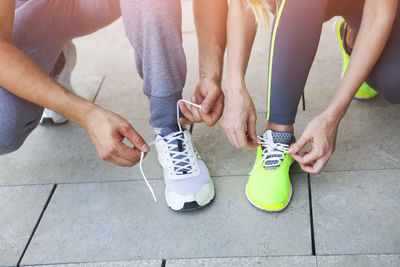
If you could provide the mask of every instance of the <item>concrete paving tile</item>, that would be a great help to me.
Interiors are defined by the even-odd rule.
[[[323,267],[363,267],[367,266],[372,267],[396,267],[400,266],[400,255],[396,254],[397,255],[356,255],[334,256],[318,256],[317,258],[318,266]]]
[[[398,227],[400,220],[400,212],[399,208],[400,200],[400,170],[378,170],[370,171],[326,172],[311,178],[314,222],[316,251],[317,255],[348,254],[383,254],[400,252],[400,234]]]
[[[20,258],[44,206],[53,186],[49,185],[47,186],[35,186],[13,187],[0,187],[0,256],[0,266],[15,266],[18,262]]]
[[[220,267],[243,266],[261,266],[265,267],[269,266],[278,267],[287,267],[291,266],[308,267],[317,266],[315,256],[292,256],[282,257],[279,256],[275,257],[254,257],[232,258],[216,258],[194,259],[177,259],[167,260],[166,265],[168,267]]]
[[[282,255],[304,255],[311,254],[307,185],[305,173],[293,178],[294,195],[291,205],[283,212],[275,214],[262,212],[249,204],[244,194],[247,177],[227,177],[214,179],[217,193],[216,199],[208,208],[188,213],[177,213],[168,209],[163,200],[163,181],[150,181],[160,202],[154,203],[143,181],[104,183],[59,185],[25,256],[22,264],[35,264],[69,262],[111,261],[125,259],[151,259],[174,258],[255,256]]]
[[[72,263],[58,264],[32,265],[28,265],[31,266],[36,266],[57,267],[160,267],[163,261],[159,260],[133,260],[131,261],[121,261],[105,262],[101,262],[79,263]]]

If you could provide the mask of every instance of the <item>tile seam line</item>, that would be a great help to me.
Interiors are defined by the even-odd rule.
[[[102,87],[106,78],[106,76],[104,75],[102,75],[102,79],[97,89],[92,101],[90,102],[95,103]]]
[[[128,259],[108,260],[104,260],[84,261],[80,261],[54,262],[42,263],[24,264],[20,266],[24,266],[27,267],[44,266],[63,266],[71,264],[74,265],[90,264],[109,263],[128,262],[152,261],[162,261],[162,259],[148,258],[144,259]],[[5,267],[3,266],[1,266],[0,267]],[[6,267],[8,267],[9,266],[5,266]]]
[[[214,256],[216,257],[213,256],[197,258],[165,258],[167,262],[173,260],[189,260],[208,259],[237,259],[244,258],[248,259],[257,258],[275,258],[284,257],[288,258],[293,257],[316,257],[315,255],[305,254],[282,254],[270,255],[266,255],[262,254],[264,255],[252,256]]]
[[[318,177],[325,173],[346,172],[353,172],[376,171],[389,171],[400,170],[400,168],[383,168],[379,169],[364,169],[342,170],[332,170],[324,171],[317,175],[310,176],[311,179]],[[57,182],[58,185],[79,184],[92,184],[102,183],[125,182],[135,181],[139,182],[143,180],[137,179],[125,178],[127,179],[115,180],[94,181],[72,182]],[[41,183],[31,184],[12,184],[0,185],[0,188],[12,187],[27,186],[39,186],[52,185],[55,183]],[[244,177],[248,175],[248,172],[243,174],[225,175],[216,175],[210,177],[215,178],[238,177]],[[148,180],[159,181],[163,180],[163,178],[148,178]],[[296,172],[290,174],[294,175],[303,174],[308,174],[304,172]]]
[[[274,257],[272,258],[287,257],[287,258],[294,257],[317,257],[309,254],[289,255],[285,255],[273,255],[267,256],[263,255],[255,256],[232,256],[212,257],[190,258],[153,258],[131,259],[126,259],[110,260],[106,261],[102,260],[96,261],[90,261],[72,262],[74,261],[66,262],[41,263],[29,264],[25,264],[20,266],[47,266],[56,265],[77,264],[81,264],[102,263],[109,263],[122,262],[133,261],[131,262],[140,261],[160,261],[165,260],[167,264],[167,262],[173,260],[187,260],[210,259],[237,259],[244,258],[248,259],[255,258],[269,258]]]
[[[18,261],[16,266],[20,266],[22,261],[29,246],[36,232],[37,228],[38,228],[42,218],[43,218],[45,212],[56,190],[57,186],[57,184],[53,184],[52,190],[51,190],[49,195],[42,209],[40,214],[27,242],[21,255]]]
[[[57,185],[63,185],[94,184],[110,183],[127,182],[145,182],[141,179],[139,178],[137,179],[128,178],[124,179],[116,180],[92,181],[72,182],[57,182]],[[49,183],[29,184],[16,184],[4,185],[0,185],[0,188],[14,187],[33,186],[43,186],[54,185],[54,181],[53,183]],[[218,179],[222,178],[235,177],[247,177],[248,173],[244,174],[230,175],[225,175],[211,176],[211,178]],[[148,178],[149,181],[160,181],[164,180],[164,178]],[[307,173],[299,172],[295,172],[297,173],[291,173],[292,175],[305,174]]]
[[[267,256],[263,255],[259,256],[237,256],[215,257],[189,258],[165,258],[166,262],[173,260],[189,260],[210,259],[233,259],[244,258],[248,259],[255,258],[270,258],[289,257],[287,258],[294,257],[312,257],[316,258],[321,257],[349,256],[395,256],[400,255],[400,253],[380,253],[376,254],[331,254],[311,255],[307,254],[291,255],[271,255]],[[44,263],[38,264],[25,264],[21,266],[41,266],[58,265],[73,264],[108,263],[127,261],[145,261],[149,260],[156,261],[161,261],[164,259],[149,258],[144,259],[122,259],[106,261],[99,261],[65,262]],[[8,266],[0,266],[3,267],[10,267]]]
[[[248,259],[255,258],[269,258],[274,257],[272,258],[286,257],[290,258],[291,257],[312,257],[316,258],[323,257],[348,256],[395,256],[400,255],[400,253],[379,253],[377,254],[331,254],[311,255],[307,254],[293,255],[276,255],[264,256],[266,255],[258,256],[237,256],[217,257],[213,257],[191,258],[165,258],[166,262],[173,260],[189,260],[210,259],[233,259],[244,258]],[[145,261],[149,260],[156,261],[161,261],[164,259],[147,258],[149,259],[125,259],[106,261],[101,261],[65,262],[48,263],[34,264],[26,264],[21,266],[46,266],[55,265],[76,264],[80,264],[103,263],[109,263],[127,261]],[[1,267],[10,267],[8,266],[0,266]]]
[[[386,253],[382,252],[384,253],[367,253],[343,254],[342,253],[336,254],[317,254],[316,257],[327,257],[344,256],[400,256],[400,252],[396,253]]]
[[[356,169],[336,170],[332,170],[322,171],[321,174],[313,175],[309,178],[317,177],[324,173],[347,172],[353,172],[376,171],[389,171],[400,170],[400,168],[378,168],[376,169]],[[141,179],[126,178],[126,179],[115,180],[93,181],[71,182],[57,182],[58,185],[67,184],[76,184],[99,183],[105,183],[120,182],[137,181],[141,181]],[[31,183],[23,184],[0,184],[0,188],[3,187],[8,187],[31,186],[38,186],[53,185],[55,182],[50,182],[48,183],[35,183],[29,184]],[[245,176],[249,175],[247,172],[242,174],[238,174],[216,175],[210,176],[213,178],[236,177]],[[162,176],[161,178],[154,177],[152,178],[147,178],[152,181],[163,180]],[[299,172],[294,172],[289,174],[295,175],[302,174],[308,174],[301,171]]]
[[[314,221],[313,215],[312,196],[311,177],[311,175],[309,174],[307,174],[308,193],[309,201],[309,207],[310,225],[311,243],[312,256],[316,256],[315,236]]]

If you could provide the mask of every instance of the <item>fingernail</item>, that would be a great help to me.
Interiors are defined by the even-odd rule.
[[[293,147],[290,147],[288,150],[289,153],[292,153],[293,151]]]
[[[148,145],[146,144],[143,145],[141,150],[144,152],[148,152],[150,149]]]

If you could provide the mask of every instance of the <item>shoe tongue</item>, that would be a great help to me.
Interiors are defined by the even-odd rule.
[[[292,137],[291,133],[287,132],[280,132],[269,130],[267,130],[264,134],[264,139],[272,141],[275,143],[278,143],[290,145],[290,144]]]
[[[290,145],[290,143],[292,139],[291,133],[287,132],[276,132],[271,130],[267,130],[264,134],[264,139],[278,143]],[[272,156],[268,156],[266,162],[267,165],[279,164],[279,160],[275,158],[272,158]],[[275,169],[279,166],[268,167],[264,166],[264,168],[268,170]],[[268,153],[274,152],[272,147],[268,149]]]
[[[172,133],[180,131],[179,130],[179,128],[177,124],[169,126],[168,127],[158,128],[155,131],[156,135],[162,135],[160,136],[164,137]]]

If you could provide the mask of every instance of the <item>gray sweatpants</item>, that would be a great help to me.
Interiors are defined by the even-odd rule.
[[[143,91],[149,97],[151,110],[150,124],[154,127],[164,127],[176,124],[176,101],[181,98],[181,94],[186,78],[186,61],[182,45],[181,18],[181,11],[180,0],[70,0],[66,1],[52,0],[33,0],[23,1],[17,0],[16,5],[13,38],[15,45],[31,58],[45,73],[50,73],[58,58],[64,45],[74,38],[92,33],[108,25],[122,15],[127,35],[134,49],[137,70],[144,82]],[[15,151],[22,145],[26,138],[38,124],[44,108],[19,98],[0,86],[0,155]]]

